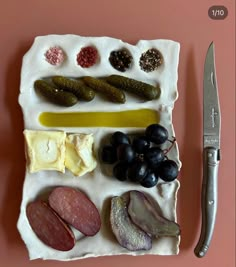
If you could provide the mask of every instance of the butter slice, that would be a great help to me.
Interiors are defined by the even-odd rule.
[[[43,170],[54,170],[59,171],[63,173],[65,172],[65,147],[66,133],[61,131],[46,131],[28,130],[24,130],[24,135],[26,143],[26,155],[28,168],[30,173],[32,173]]]
[[[77,176],[81,176],[95,169],[97,165],[97,162],[94,156],[93,151],[93,147],[94,139],[92,134],[83,134],[79,133],[81,134],[68,134],[66,138],[66,145],[65,164],[66,168],[68,168],[73,174]]]

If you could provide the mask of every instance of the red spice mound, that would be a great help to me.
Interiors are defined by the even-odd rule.
[[[79,65],[84,68],[88,68],[94,65],[96,62],[98,58],[98,52],[96,48],[91,46],[89,46],[81,49],[77,56],[77,61],[78,65]]]
[[[45,54],[45,59],[46,57],[47,62],[53,65],[60,65],[64,60],[65,59],[65,55],[63,51],[60,47],[56,46],[55,46],[53,47],[52,47],[47,50]]]

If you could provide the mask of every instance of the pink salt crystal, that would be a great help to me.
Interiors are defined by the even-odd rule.
[[[63,50],[59,47],[55,46],[50,48],[46,51],[45,56],[45,57],[47,61],[48,62],[53,65],[59,65],[64,61],[65,57]]]

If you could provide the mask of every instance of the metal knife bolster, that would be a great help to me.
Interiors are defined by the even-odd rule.
[[[202,195],[202,202],[201,200],[202,208],[202,225],[200,238],[198,243],[195,249],[195,253],[198,257],[202,257],[206,254],[210,244],[212,237],[215,223],[217,208],[217,190],[218,170],[220,154],[220,150],[217,148],[209,146],[204,148],[203,157],[203,162],[204,168],[203,172]]]
[[[217,155],[218,162],[220,159],[220,151],[219,146],[220,148],[220,143],[219,136],[206,135],[205,137],[204,135],[203,145],[205,150],[205,148],[207,148],[211,147],[216,149],[218,154]]]

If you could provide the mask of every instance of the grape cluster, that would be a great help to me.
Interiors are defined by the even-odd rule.
[[[113,173],[114,177],[121,181],[125,181],[127,180],[138,183],[147,188],[154,187],[157,183],[159,178],[167,182],[170,182],[176,179],[179,171],[176,162],[167,158],[167,154],[175,141],[168,140],[168,132],[161,124],[150,124],[145,130],[145,135],[133,137],[133,140],[126,134],[120,131],[117,131],[112,134],[110,140],[110,144],[106,145],[102,148],[101,157],[103,162],[109,164],[114,164],[113,169]],[[167,141],[172,143],[169,149],[162,150],[161,146]]]

